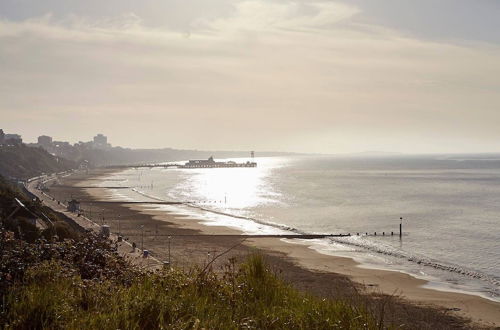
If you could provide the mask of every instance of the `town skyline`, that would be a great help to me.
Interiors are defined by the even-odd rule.
[[[108,136],[101,133],[95,133],[96,135],[92,136],[90,140],[86,139],[82,139],[77,141],[68,141],[44,134],[40,135],[33,141],[28,141],[23,138],[22,134],[6,132],[0,128],[0,145],[10,139],[14,143],[22,143],[31,146],[36,146],[41,147],[55,155],[64,157],[64,152],[55,152],[58,148],[62,150],[66,148],[72,149],[73,147],[103,150],[109,150],[114,148],[118,148],[134,150],[162,150],[166,149],[207,152],[249,152],[252,154],[256,151],[252,149],[241,149],[226,150],[220,149],[188,149],[178,148],[171,146],[135,148],[130,146],[122,145],[113,145],[108,142]],[[402,152],[386,150],[364,150],[357,152],[321,153],[285,151],[279,150],[259,150],[256,152],[262,152],[267,155],[271,153],[282,154],[293,154],[335,156],[347,156],[351,155],[360,156],[386,156],[405,155],[409,156],[416,155],[430,155],[434,154],[438,155],[455,154],[500,154],[500,151],[494,150],[486,151],[464,152]]]

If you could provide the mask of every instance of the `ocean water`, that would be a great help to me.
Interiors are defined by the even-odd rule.
[[[247,233],[352,233],[352,237],[301,241],[322,253],[351,257],[368,267],[384,268],[402,271],[431,281],[429,287],[446,290],[471,292],[500,302],[500,159],[456,159],[427,156],[394,157],[313,157],[257,158],[258,168],[180,169],[131,169],[112,175],[109,183],[132,187],[115,191],[117,198],[141,201],[156,198],[163,200],[187,202],[186,206],[144,206],[184,214],[207,225],[220,225],[237,228]],[[400,218],[403,217],[403,239],[398,237]],[[240,162],[248,159],[236,159]]]

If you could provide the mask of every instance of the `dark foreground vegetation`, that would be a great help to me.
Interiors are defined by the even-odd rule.
[[[223,329],[251,328],[266,329],[302,329],[307,328],[372,329],[377,328],[375,320],[363,308],[356,308],[340,301],[327,301],[301,294],[281,281],[267,267],[260,256],[253,256],[245,263],[237,266],[233,263],[228,264],[225,273],[217,275],[211,271],[206,272],[196,269],[187,272],[176,270],[167,270],[153,274],[138,270],[125,263],[106,242],[90,234],[79,245],[69,241],[54,243],[42,241],[35,246],[5,237],[6,233],[2,233],[5,247],[10,251],[9,255],[22,264],[22,271],[10,272],[4,268],[4,261],[2,257],[2,279],[8,278],[9,285],[2,290],[2,322],[6,328],[21,329],[33,328],[126,329],[159,329],[163,328],[188,329],[194,328]]]

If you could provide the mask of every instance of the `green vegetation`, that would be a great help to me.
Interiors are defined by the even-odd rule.
[[[61,172],[75,167],[74,163],[65,159],[56,157],[50,154],[41,148],[29,147],[23,144],[18,145],[8,146],[0,146],[0,175],[20,179],[26,179],[46,173]]]

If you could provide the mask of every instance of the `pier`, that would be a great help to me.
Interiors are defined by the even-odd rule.
[[[237,163],[233,161],[221,162],[216,162],[212,156],[206,160],[190,160],[183,164],[176,163],[154,164],[123,165],[115,165],[107,166],[104,168],[115,169],[138,168],[168,168],[191,169],[216,168],[253,168],[257,167],[257,163],[248,161],[243,163]],[[253,153],[252,156],[253,159]]]
[[[178,168],[183,165],[179,164],[139,164],[135,165],[112,165],[106,166],[103,168],[112,169],[119,169],[138,168]]]

